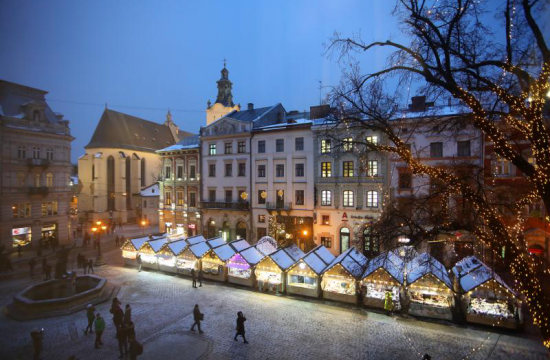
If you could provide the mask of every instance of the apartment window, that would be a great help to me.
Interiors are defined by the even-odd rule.
[[[191,192],[187,195],[189,195],[188,203],[189,207],[196,207],[196,194],[195,192]]]
[[[265,223],[266,221],[266,216],[264,215],[258,215],[258,222],[261,223]]]
[[[41,210],[42,216],[48,216],[57,215],[58,213],[58,202],[56,201],[52,201],[48,202],[42,202],[41,206]]]
[[[225,166],[225,176],[227,177],[231,177],[232,175],[232,163],[226,163]]]
[[[321,206],[331,206],[332,200],[332,192],[329,190],[323,190],[321,193]]]
[[[184,194],[183,190],[177,190],[176,193],[176,202],[178,206],[183,206],[184,204]]]
[[[443,143],[441,142],[432,142],[434,143],[430,143],[430,157],[434,158],[438,158],[443,157]]]
[[[378,207],[378,192],[376,191],[367,191],[367,207]]]
[[[37,147],[33,147],[33,158],[36,159],[40,159],[41,155],[41,149]]]
[[[367,176],[373,177],[378,176],[378,161],[374,160],[369,160],[367,163]]]
[[[26,157],[26,147],[24,146],[18,146],[18,158],[21,159],[25,159]]]
[[[48,187],[52,187],[53,185],[53,174],[51,173],[47,173],[46,176],[46,186]]]
[[[54,150],[52,148],[48,148],[46,151],[46,158],[51,161],[55,160],[54,159]]]
[[[262,195],[263,195],[265,190],[258,190],[258,204],[261,204],[262,205],[266,203],[266,198],[263,197]]]
[[[374,145],[378,144],[379,140],[378,136],[376,135],[366,136],[366,141],[368,144],[372,144]]]
[[[399,176],[399,188],[402,189],[410,189],[412,186],[412,174],[410,173],[400,173]]]
[[[304,138],[302,137],[298,137],[296,138],[295,139],[295,151],[303,151],[304,149]]]
[[[177,168],[177,177],[178,179],[182,179],[183,177],[183,165],[178,165]]]
[[[22,172],[18,172],[16,176],[17,176],[17,186],[22,187],[25,185],[25,174]]]
[[[471,156],[471,150],[470,141],[468,140],[466,141],[458,141],[457,144],[457,155],[466,157],[467,156]]]
[[[258,153],[265,153],[266,151],[266,145],[265,140],[261,140],[259,141],[258,142]]]
[[[266,165],[258,165],[258,176],[259,178],[263,178],[266,177]]]
[[[284,164],[276,164],[276,177],[284,177]]]
[[[170,190],[166,190],[168,191],[165,191],[165,205],[171,205],[172,203],[172,194],[171,196],[172,192]]]
[[[231,154],[232,152],[232,143],[228,142],[230,143],[225,143],[224,146],[225,146],[224,149],[224,154]]]
[[[495,164],[495,174],[498,175],[509,175],[511,171],[510,172],[511,168],[510,162],[506,159],[501,157],[498,157]]]
[[[321,237],[321,244],[327,248],[331,248],[332,246],[332,239],[329,237]]]
[[[209,144],[209,155],[216,155],[216,144]]]
[[[296,190],[295,193],[295,204],[298,205],[304,205],[304,190]]]
[[[238,153],[245,153],[246,151],[246,146],[245,141],[239,141],[238,144]]]
[[[353,150],[353,138],[349,137],[343,139],[343,149],[345,152],[349,152]]]
[[[302,163],[297,163],[299,164],[295,164],[295,176],[298,177],[304,177],[304,164]]]
[[[353,161],[344,161],[343,164],[343,176],[346,177],[353,177],[354,175]]]
[[[15,204],[12,204],[12,208],[13,216],[14,219],[31,217],[31,204],[29,203],[19,203]]]
[[[345,190],[343,193],[343,206],[346,207],[353,207],[354,205],[354,191],[350,190]]]
[[[196,165],[191,165],[190,168],[190,173],[189,178],[191,179],[195,179],[196,177]]]
[[[211,202],[215,202],[216,200],[216,190],[209,190],[209,201]]]
[[[171,166],[166,166],[165,169],[165,178],[167,179],[171,179]]]
[[[242,177],[246,176],[246,163],[239,163],[238,166],[238,176]]]
[[[227,203],[231,203],[232,201],[232,190],[226,190],[225,193],[225,202]]]
[[[35,173],[34,176],[34,187],[40,187],[41,185],[41,177],[39,173]]]
[[[322,139],[321,142],[321,153],[325,154],[326,153],[330,153],[331,151],[331,140],[329,139]]]
[[[321,165],[321,177],[331,177],[332,175],[331,166],[331,162],[322,162]]]
[[[322,225],[330,225],[330,215],[322,215]]]
[[[276,152],[284,152],[284,139],[276,139]]]
[[[215,164],[209,164],[209,177],[215,177],[216,175],[216,168]]]

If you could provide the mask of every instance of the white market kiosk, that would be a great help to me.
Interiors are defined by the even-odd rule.
[[[424,317],[452,320],[452,308],[454,301],[452,289],[452,283],[444,266],[438,261],[427,253],[422,253],[406,264],[406,273],[407,289],[409,297],[409,314]]]
[[[124,259],[126,265],[137,265],[136,258],[139,251],[144,245],[148,241],[159,239],[165,237],[165,234],[158,234],[152,235],[138,237],[126,240],[126,242],[121,246],[122,252],[122,256]]]
[[[201,258],[201,266],[203,277],[207,279],[223,282],[227,281],[228,271],[226,265],[230,258],[235,255],[234,249],[221,238],[222,244],[212,248]],[[217,242],[210,244],[212,245],[217,244]]]
[[[516,294],[496,273],[474,256],[469,256],[458,262],[452,269],[460,289],[463,294],[461,300],[461,308],[468,322],[505,328],[513,329],[517,329],[519,325],[523,323],[523,316],[521,310],[521,303]]]
[[[319,245],[304,256],[288,269],[287,274],[287,293],[316,298],[319,298],[321,294],[321,289],[320,285],[321,275],[327,267],[335,258],[325,246]]]
[[[145,243],[138,252],[141,256],[142,262],[143,267],[150,268],[150,269],[159,270],[158,259],[158,253],[161,249],[169,240],[165,237],[158,239],[154,240],[150,240]]]
[[[283,249],[280,249],[270,254],[257,264],[255,268],[255,272],[258,290],[264,292],[269,293],[282,294],[285,290],[286,270],[297,262]]]
[[[191,274],[191,270],[194,269],[197,271],[200,269],[200,260],[191,249],[191,246],[194,246],[198,244],[205,243],[205,238],[200,235],[192,237],[185,239],[185,247],[183,244],[179,245],[179,252],[176,258],[176,266],[178,273],[183,275],[190,276]],[[208,250],[208,245],[204,244]]]
[[[363,274],[364,267],[367,262],[367,258],[353,247],[347,250],[334,259],[324,271],[322,277],[321,287],[323,291],[323,298],[326,299],[349,303],[356,304],[358,299],[357,294],[357,285]]]
[[[228,282],[235,284],[251,287],[255,286],[255,278],[254,268],[265,256],[261,253],[253,246],[252,246],[241,251],[235,253],[227,263],[228,273]]]
[[[394,310],[401,310],[400,290],[404,283],[404,274],[405,264],[403,260],[392,251],[387,251],[368,261],[366,269],[363,275],[362,283],[363,303],[366,306],[383,309],[385,304],[385,295],[387,291],[391,292],[393,307]]]
[[[174,273],[178,273],[177,266],[177,257],[187,246],[185,239],[171,241],[164,245],[158,253],[157,255],[158,259],[159,269],[162,271]]]

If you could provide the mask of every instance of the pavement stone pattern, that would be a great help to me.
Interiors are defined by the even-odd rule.
[[[104,255],[108,265],[96,269],[96,274],[108,277],[111,282],[121,286],[118,297],[124,305],[130,302],[138,340],[144,345],[144,353],[139,359],[279,359],[420,359],[424,353],[429,353],[433,359],[507,359],[548,359],[548,353],[539,339],[512,332],[490,332],[490,328],[468,327],[424,321],[412,318],[392,317],[351,306],[336,303],[285,296],[276,296],[207,281],[199,289],[192,289],[190,279],[154,271],[145,271],[138,273],[136,269],[123,266],[120,251],[112,249]],[[95,335],[84,335],[87,319],[84,311],[67,316],[19,322],[0,314],[0,359],[32,359],[31,330],[36,327],[45,329],[43,359],[63,360],[74,354],[79,359],[117,359],[119,354],[112,317],[109,312],[110,302],[98,305],[97,309],[106,318],[107,328],[103,335],[104,346],[98,350],[94,349]],[[6,306],[15,294],[30,284],[41,280],[36,278],[14,278],[0,283],[0,306]],[[245,325],[248,344],[233,341],[237,311],[242,311],[247,318]],[[192,311],[194,304],[198,304],[205,315],[202,325],[204,334],[189,331],[192,322]]]

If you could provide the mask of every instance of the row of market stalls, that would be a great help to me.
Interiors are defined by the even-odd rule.
[[[423,317],[452,320],[457,312],[461,312],[469,322],[512,328],[522,323],[521,302],[515,292],[496,274],[486,265],[473,256],[465,258],[448,271],[440,262],[427,253],[418,254],[414,248],[407,247],[385,252],[374,258],[368,259],[352,247],[337,257],[321,244],[306,254],[295,245],[279,249],[275,240],[266,236],[253,246],[243,239],[226,242],[220,237],[206,240],[202,235],[186,238],[161,235],[130,239],[122,247],[123,256],[127,264],[135,264],[136,255],[140,253],[143,267],[190,276],[192,269],[202,271],[203,278],[255,288],[263,292],[278,294],[285,293],[349,303],[362,303],[368,307],[387,309],[389,300],[393,310]]]

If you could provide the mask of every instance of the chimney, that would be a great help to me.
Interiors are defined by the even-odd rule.
[[[254,108],[254,104],[252,103],[248,103],[248,107],[247,110],[253,110]]]

